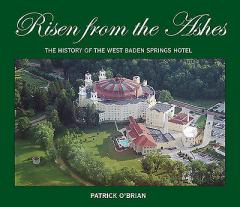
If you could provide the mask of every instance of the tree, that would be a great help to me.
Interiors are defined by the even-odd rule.
[[[203,162],[198,160],[199,161],[193,161],[190,165],[191,169],[191,173],[190,173],[193,183],[197,184],[198,185],[203,185],[207,186],[212,185],[224,185],[225,179],[225,167],[224,162],[220,163],[212,163],[208,164],[204,163]]]
[[[51,59],[40,59],[40,66],[41,70],[51,72],[53,67]]]
[[[96,112],[96,108],[95,104],[91,104],[93,105],[87,105],[86,109],[86,113],[85,113],[86,115],[85,120],[87,125],[90,126],[97,126],[99,123],[99,115],[97,111]]]
[[[60,91],[60,90],[57,86],[56,81],[55,81],[51,83],[50,84],[48,88],[48,98],[50,103],[54,103],[54,102]]]
[[[224,98],[225,96],[225,75],[222,75],[218,81],[217,82],[217,87],[219,95],[220,98]]]
[[[34,127],[34,139],[44,147],[44,149],[47,149],[53,145],[54,130],[52,126],[52,123],[48,121],[45,121],[38,124]]]
[[[224,60],[220,59],[158,59],[160,60],[154,59],[125,59],[81,60],[76,60],[66,59],[62,61],[62,69],[64,70],[65,74],[74,85],[75,89],[78,89],[79,84],[75,86],[75,79],[84,79],[84,74],[88,71],[92,74],[95,79],[100,67],[101,68],[106,68],[106,74],[107,78],[110,78],[117,74],[121,74],[125,77],[132,79],[132,76],[139,75],[143,81],[145,78],[151,86],[157,91],[162,90],[169,90],[172,95],[183,98],[201,98],[209,99],[218,98],[224,98],[225,64]],[[55,68],[57,71],[58,67]]]
[[[80,126],[84,126],[86,123],[86,108],[80,107],[76,107],[75,110],[75,117],[76,123]]]
[[[113,72],[111,68],[107,68],[106,71],[106,76],[108,79],[113,77]]]
[[[37,89],[34,94],[33,97],[34,110],[38,112],[42,112],[45,111],[46,108],[48,104],[48,99],[47,94],[45,90]]]
[[[49,122],[51,122],[55,130],[59,130],[61,126],[61,123],[58,115],[58,111],[55,109],[54,109],[49,113],[47,118]]]
[[[82,143],[81,134],[79,134],[67,132],[65,136],[59,141],[58,145],[58,149],[62,157],[70,163],[71,167],[72,167],[82,176],[90,180],[95,182],[97,184],[102,184],[107,185],[110,183],[111,177],[111,171],[104,166],[103,162],[100,161],[89,155],[84,149],[82,145]]]
[[[164,90],[160,91],[157,93],[158,97],[157,95],[157,100],[163,102],[169,102],[174,99],[172,98],[174,97],[172,97],[170,92],[167,90]]]
[[[146,156],[145,157],[141,162],[143,170],[147,173],[150,177],[149,177],[153,185],[187,185],[186,178],[189,173],[189,170],[182,162],[178,161],[171,160],[169,156],[165,155],[154,154],[150,154]]]
[[[59,95],[57,103],[57,109],[59,116],[60,121],[65,125],[69,125],[74,123],[74,107],[72,102],[71,99],[68,98],[67,95],[66,91],[63,89]]]
[[[44,121],[36,125],[33,130],[33,136],[37,143],[38,143],[45,149],[47,154],[50,160],[51,159],[55,159],[56,155],[56,151],[55,150],[53,138],[54,136],[54,130],[52,126],[52,123],[48,121]]]
[[[190,175],[192,179],[192,182],[197,184],[198,185],[202,185],[204,184],[204,180],[207,172],[207,168],[206,164],[199,160],[194,160],[196,161],[192,161],[190,165],[191,169],[191,171]]]
[[[30,121],[28,117],[22,117],[18,119],[17,123],[17,127],[18,133],[20,136],[20,137],[25,138],[24,135],[25,137],[31,125]]]
[[[79,134],[72,132],[71,134],[68,130],[67,132],[63,137],[58,143],[58,150],[63,158],[67,160],[73,159],[72,158],[76,155],[81,154],[84,149],[83,150],[82,144],[81,133]]]
[[[63,59],[52,59],[51,61],[53,66],[57,68],[60,68],[60,70],[63,66]]]
[[[225,179],[225,169],[224,165],[216,163],[211,163],[207,165],[207,172],[205,177],[205,181],[204,184],[207,185],[224,185]]]
[[[77,79],[76,81],[77,87],[84,85],[84,80],[82,79]]]
[[[29,62],[29,60],[27,59],[17,59],[15,62],[15,66],[17,69],[26,68],[28,66]]]
[[[15,90],[15,108],[19,107],[21,103],[21,99],[19,91],[16,89]]]
[[[189,98],[194,98],[198,95],[196,94],[201,95],[204,88],[204,82],[198,78],[192,81],[191,82],[189,85],[189,86],[191,89],[191,93],[189,94]]]
[[[22,87],[21,96],[21,100],[22,100],[21,102],[24,109],[29,109],[32,104],[32,97],[31,90],[29,86],[29,85],[26,84],[26,82],[24,82]]]
[[[147,155],[144,159],[143,158],[141,162],[143,170],[147,173],[153,173],[155,170],[155,161],[153,156],[148,155],[148,157]]]

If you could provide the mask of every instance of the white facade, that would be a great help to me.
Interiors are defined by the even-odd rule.
[[[141,153],[141,155],[144,155],[152,153],[156,153],[158,148],[156,147],[142,147],[136,146],[134,143],[132,146],[133,150],[137,153]]]
[[[168,119],[172,118],[174,115],[175,107],[168,104],[158,103],[157,104],[152,106],[152,107],[147,108],[146,112],[146,125],[155,128],[159,129],[162,128],[166,127],[169,125],[165,122],[168,122]],[[160,108],[162,105],[162,110],[158,110],[157,106],[158,104]],[[166,107],[163,106],[166,105]]]
[[[117,103],[111,103],[113,104],[103,102],[100,100],[96,100],[96,98],[95,97],[93,102],[93,99],[86,99],[84,100],[85,104],[81,104],[81,105],[85,105],[94,103],[96,105],[96,109],[100,111],[99,122],[106,121],[123,121],[128,120],[129,116],[131,116],[135,118],[136,119],[141,118],[145,119],[146,117],[146,109],[151,106],[155,104],[154,100],[150,100],[153,102],[144,101],[140,101],[136,103],[129,103],[125,104]]]
[[[98,102],[96,105],[96,109],[102,112],[102,114],[100,118],[100,122],[103,121],[121,121],[128,120],[129,116],[133,116],[136,119],[140,118],[144,118],[145,120],[146,109],[149,105],[149,103],[145,102],[140,102],[133,104],[135,103],[129,103],[125,105],[120,105],[116,103],[110,104],[106,104],[103,102]]]
[[[157,143],[157,149],[163,149],[172,148],[176,146],[176,140],[170,140],[172,141],[164,142]]]
[[[86,87],[84,86],[80,86],[79,89],[79,94],[78,92],[79,97],[78,102],[80,107],[84,107],[86,103],[86,98],[87,94],[86,91]]]
[[[183,132],[186,127],[187,127],[192,123],[190,122],[186,123],[188,124],[181,124],[170,122],[168,122],[168,126],[169,130],[177,131],[178,132]]]

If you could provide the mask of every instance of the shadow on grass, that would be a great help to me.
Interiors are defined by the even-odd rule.
[[[71,181],[70,177],[68,180],[68,175],[67,175],[63,172],[59,171],[55,165],[56,164],[50,163],[48,162],[42,165],[38,166],[34,166],[31,162],[32,161],[26,161],[15,165],[15,174],[16,178],[15,181],[15,185],[31,185],[35,186],[44,185],[46,186],[51,185],[75,185],[73,181]]]
[[[95,127],[83,128],[82,130],[85,134],[89,134],[96,133],[96,134],[102,132],[107,132],[105,131],[112,133],[110,132],[116,131],[116,129],[114,123],[106,123],[108,124],[104,123],[106,124],[101,124]]]
[[[22,140],[18,139],[17,142],[16,144],[15,142],[15,155],[18,156],[23,154],[28,153],[30,154],[35,152],[38,151],[42,151],[41,147],[39,145],[35,145],[31,142],[26,140]]]

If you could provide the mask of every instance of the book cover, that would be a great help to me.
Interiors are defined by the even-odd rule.
[[[75,1],[41,2],[7,2],[1,9],[1,76],[1,108],[1,127],[0,186],[3,202],[7,202],[11,205],[51,205],[68,206],[93,204],[110,206],[115,205],[207,205],[224,206],[230,201],[238,200],[236,196],[239,192],[238,178],[240,172],[238,151],[239,141],[238,130],[239,105],[237,95],[239,78],[237,52],[239,44],[237,38],[239,34],[237,20],[237,6],[232,2],[219,1],[137,2],[79,2]]]

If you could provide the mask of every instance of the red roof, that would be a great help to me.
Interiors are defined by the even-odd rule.
[[[97,92],[98,96],[98,97],[110,100],[120,100],[130,98],[135,98],[136,96],[140,96],[143,94],[141,85],[137,83],[132,80],[120,77],[115,77],[115,78],[103,80],[99,81],[94,83],[94,90]]]
[[[148,134],[148,136],[147,136],[143,135],[139,137],[138,138],[133,140],[133,142],[137,145],[141,146],[142,147],[156,147],[157,145],[154,140],[151,140]],[[153,139],[152,136],[151,138]]]
[[[149,131],[145,126],[145,125],[140,123],[136,123],[136,122],[133,117],[129,117],[129,121],[130,121],[129,127],[128,127],[130,131],[129,134],[134,140],[133,141],[135,144],[141,147],[156,147],[157,145],[155,141],[151,135],[150,135]]]
[[[138,135],[139,135],[143,133],[143,131],[140,126],[140,125],[136,123],[135,119],[131,116],[129,118],[130,124],[129,125],[130,129],[134,129],[134,132],[135,130]]]
[[[184,113],[179,113],[175,115],[174,114],[173,118],[172,118],[168,121],[174,123],[178,124],[185,125],[193,120],[193,117],[189,117],[189,122],[188,119],[188,115]]]

